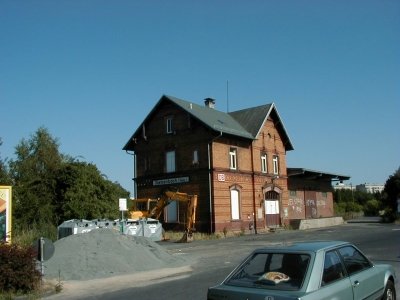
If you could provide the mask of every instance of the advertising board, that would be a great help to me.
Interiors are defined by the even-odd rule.
[[[12,206],[12,187],[10,186],[0,186],[0,241],[5,242],[11,242],[12,214],[12,210],[11,212]]]

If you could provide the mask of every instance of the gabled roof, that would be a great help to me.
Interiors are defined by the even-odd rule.
[[[249,139],[254,139],[254,136],[249,132],[237,121],[228,114],[206,106],[201,106],[197,104],[180,99],[170,96],[163,96],[173,102],[189,113],[204,124],[211,129],[216,131],[241,137]]]
[[[348,180],[352,177],[345,175],[336,174],[324,172],[302,168],[287,168],[287,174],[289,178],[292,177],[298,177],[306,179],[324,179],[341,181],[346,180]]]
[[[268,117],[269,116],[273,117],[280,134],[282,135],[284,144],[287,150],[293,150],[293,147],[277,111],[273,103],[229,113],[222,112],[210,107],[200,105],[171,96],[163,95],[129,140],[124,147],[123,150],[132,150],[133,139],[139,134],[142,127],[158,108],[164,101],[170,101],[188,113],[209,128],[214,131],[239,137],[253,140],[257,138],[258,134]]]
[[[254,138],[257,137],[264,124],[269,116],[273,119],[276,127],[279,133],[281,134],[283,142],[287,151],[294,149],[283,123],[276,108],[274,103],[270,103],[272,104],[268,104],[246,109],[241,110],[229,113],[232,117],[245,127],[246,130],[251,133]]]

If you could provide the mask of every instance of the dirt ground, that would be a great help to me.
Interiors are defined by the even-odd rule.
[[[181,266],[183,267],[168,268],[158,269],[160,270],[143,271],[130,274],[87,280],[69,280],[61,283],[61,291],[58,293],[55,292],[55,288],[58,282],[54,279],[43,281],[47,292],[42,296],[47,299],[60,299],[70,300],[93,296],[94,297],[98,294],[104,293],[131,287],[140,286],[142,287],[151,284],[155,281],[159,282],[164,281],[181,278],[187,276],[192,272],[192,268],[189,266]]]

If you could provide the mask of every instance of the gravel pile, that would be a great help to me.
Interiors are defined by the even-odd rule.
[[[116,231],[111,229],[97,229],[87,233],[73,235],[60,239],[54,243],[55,249],[54,256],[44,263],[44,268],[45,278],[49,279],[54,278],[64,280],[86,280],[145,271],[155,270],[163,268],[179,267],[188,264],[182,258],[176,257],[170,254],[158,244],[144,237],[136,237],[129,235],[123,235]]]

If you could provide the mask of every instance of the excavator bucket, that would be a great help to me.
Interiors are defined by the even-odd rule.
[[[190,231],[186,231],[182,237],[179,241],[181,243],[188,243],[193,241],[193,233]]]

